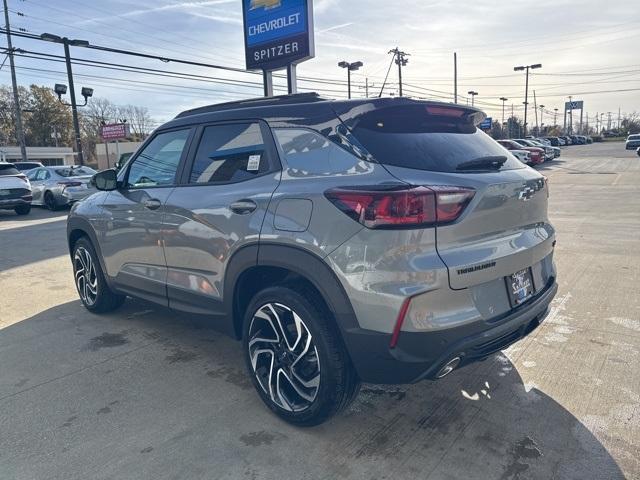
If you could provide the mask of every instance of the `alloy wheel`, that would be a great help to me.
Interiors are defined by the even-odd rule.
[[[94,262],[88,250],[83,247],[78,247],[75,252],[74,257],[74,265],[76,286],[80,296],[84,303],[90,306],[94,305],[97,299],[98,291],[98,280]]]
[[[298,314],[287,306],[277,303],[268,303],[259,308],[253,315],[249,329],[248,350],[251,366],[258,383],[274,404],[287,411],[299,412],[309,408],[317,396],[320,383],[320,365],[318,353],[310,331]]]

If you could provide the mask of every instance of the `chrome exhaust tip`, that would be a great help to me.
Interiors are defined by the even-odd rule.
[[[444,365],[440,371],[436,374],[436,378],[440,379],[444,377],[450,373],[460,364],[461,358],[457,356],[452,359],[446,364]]]

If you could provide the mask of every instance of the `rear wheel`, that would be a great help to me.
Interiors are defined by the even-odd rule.
[[[103,313],[111,311],[121,306],[126,297],[122,295],[117,294],[111,290],[107,284],[94,248],[90,241],[85,236],[76,242],[73,251],[73,263],[74,275],[76,287],[83,305],[90,311],[96,313]]]
[[[15,207],[14,211],[15,209],[16,214],[21,215],[26,215],[30,213],[31,209],[31,205],[21,205],[16,207]]]
[[[58,206],[54,196],[52,192],[48,191],[44,193],[44,204],[49,210],[54,211],[58,209]]]
[[[331,317],[316,293],[310,291],[300,292],[283,285],[266,289],[256,295],[250,303],[245,315],[243,342],[246,364],[257,392],[266,405],[283,419],[293,424],[304,426],[317,425],[344,409],[355,397],[359,389],[359,381]]]

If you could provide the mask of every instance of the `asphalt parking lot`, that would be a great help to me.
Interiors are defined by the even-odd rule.
[[[0,211],[0,479],[244,479],[301,478],[410,479],[597,479],[640,478],[640,158],[618,142],[564,148],[562,157],[541,167],[551,184],[550,216],[559,233],[556,252],[560,289],[549,318],[533,335],[491,359],[458,371],[438,382],[384,388],[367,385],[346,413],[317,428],[297,429],[280,421],[263,406],[245,374],[239,344],[213,331],[200,321],[131,299],[116,313],[100,316],[89,314],[77,300],[65,238],[66,212],[49,212],[36,208],[26,218]]]

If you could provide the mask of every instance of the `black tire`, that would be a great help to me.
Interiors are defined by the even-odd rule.
[[[31,209],[31,205],[22,205],[15,207],[15,209],[14,209],[17,215],[27,215],[30,213]]]
[[[112,311],[119,307],[124,303],[126,296],[115,293],[111,290],[106,281],[99,261],[94,248],[88,238],[82,237],[74,244],[72,257],[74,276],[74,281],[81,300],[86,309],[94,313],[104,313]],[[82,283],[79,277],[84,275],[84,282],[90,281],[95,286],[95,295],[90,290],[88,294],[83,292]],[[89,274],[90,280],[84,273],[81,275],[79,271],[83,264],[87,265],[86,255],[90,256],[90,261],[93,268],[93,274],[91,274],[91,268],[85,269]]]
[[[56,202],[54,195],[50,191],[46,191],[44,194],[44,206],[50,210],[51,211],[55,211],[59,208]]]
[[[315,292],[307,289],[289,286],[274,286],[259,292],[251,301],[245,313],[243,335],[243,348],[247,369],[258,394],[266,405],[285,421],[298,426],[311,426],[320,424],[347,407],[359,392],[360,383],[330,312]],[[291,328],[289,332],[292,336],[302,340],[300,344],[310,345],[309,351],[303,359],[301,370],[313,367],[313,359],[317,357],[318,363],[317,367],[318,387],[310,389],[316,394],[312,401],[306,400],[306,404],[296,410],[291,408],[292,403],[280,401],[290,408],[284,408],[275,401],[265,388],[259,379],[258,367],[254,372],[250,350],[250,340],[263,337],[265,332],[258,330],[258,334],[253,333],[252,326],[255,315],[264,308],[277,303],[287,315],[287,308],[296,313],[301,320],[303,326],[310,335],[309,343]],[[281,370],[289,376],[283,376],[283,389],[288,388],[294,398],[297,394],[285,380],[289,377],[293,378],[294,361],[288,370],[277,362],[276,378],[280,378]],[[275,360],[278,355],[264,353],[264,349],[254,343],[252,349],[262,351],[262,360],[268,364],[271,358]],[[263,383],[265,369],[263,367]],[[275,369],[271,366],[271,373]]]

